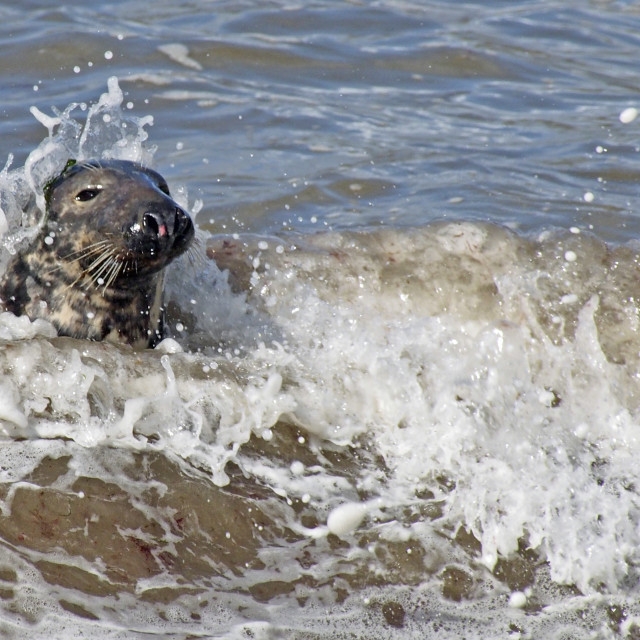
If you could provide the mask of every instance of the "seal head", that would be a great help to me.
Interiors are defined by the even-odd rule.
[[[134,162],[110,160],[78,163],[70,161],[63,172],[45,187],[46,215],[42,230],[32,244],[10,263],[0,289],[0,298],[5,309],[19,315],[47,319],[55,325],[60,335],[126,343],[139,347],[152,346],[162,338],[163,310],[162,292],[164,269],[171,261],[187,250],[194,236],[194,226],[188,214],[172,199],[166,182],[160,174]]]

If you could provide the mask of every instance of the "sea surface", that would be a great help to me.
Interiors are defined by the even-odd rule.
[[[175,1],[49,2],[0,3],[0,270],[34,235],[43,216],[42,186],[72,158],[121,158],[141,161],[165,175],[176,199],[192,213],[198,228],[196,259],[174,262],[168,275],[168,339],[147,351],[58,337],[50,324],[0,313],[0,637],[10,639],[419,639],[638,639],[640,635],[640,4],[622,0],[452,1]]]

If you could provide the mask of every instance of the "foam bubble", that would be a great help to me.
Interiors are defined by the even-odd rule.
[[[623,110],[619,115],[619,120],[624,124],[628,124],[634,121],[638,117],[638,112],[637,108],[633,107],[628,107]]]
[[[566,251],[564,255],[565,260],[568,262],[575,262],[577,259],[577,254],[573,251]]]
[[[527,597],[524,593],[519,591],[514,591],[516,592],[511,593],[509,599],[509,606],[513,608],[522,608],[526,605],[527,601]]]
[[[330,532],[337,536],[342,537],[354,531],[361,523],[367,512],[367,506],[357,503],[345,503],[333,509],[330,513],[327,519],[327,527]]]

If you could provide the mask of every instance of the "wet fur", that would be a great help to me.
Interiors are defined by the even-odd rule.
[[[165,266],[189,247],[194,231],[190,218],[171,198],[165,181],[160,175],[135,163],[120,161],[93,161],[69,167],[45,188],[47,214],[42,230],[33,243],[10,263],[0,287],[0,299],[7,312],[52,321],[60,334],[80,338],[127,343],[137,347],[153,346],[162,338],[163,320],[162,290]]]

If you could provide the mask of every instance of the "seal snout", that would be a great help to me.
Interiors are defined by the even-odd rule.
[[[151,239],[163,242],[175,241],[189,239],[193,234],[193,224],[188,214],[179,207],[175,206],[164,210],[147,210],[142,214],[141,229],[145,236]]]

